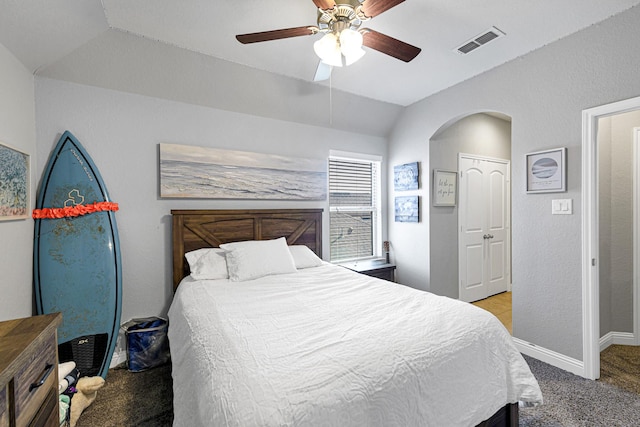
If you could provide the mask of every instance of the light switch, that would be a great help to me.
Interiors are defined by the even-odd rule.
[[[568,215],[572,214],[572,199],[553,199],[552,202],[552,215]]]

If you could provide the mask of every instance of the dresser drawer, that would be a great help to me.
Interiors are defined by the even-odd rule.
[[[24,426],[29,425],[31,421],[38,412],[43,404],[46,400],[52,388],[57,390],[56,358],[56,342],[55,335],[50,335],[38,352],[30,357],[24,367],[18,372],[14,378],[15,408],[15,417],[17,426]]]
[[[7,393],[7,388],[3,387],[0,391],[0,426],[4,427],[9,425],[9,411]]]
[[[63,319],[60,313],[48,314],[4,321],[0,322],[0,427],[58,427],[59,423],[57,345],[57,328]]]
[[[59,395],[56,390],[50,389],[46,398],[42,406],[34,418],[29,425],[29,427],[59,427],[59,418],[58,403]]]

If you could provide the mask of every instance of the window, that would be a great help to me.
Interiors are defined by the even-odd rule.
[[[381,255],[381,220],[380,193],[381,183],[379,158],[351,158],[332,155],[329,159],[329,200],[330,222],[330,261],[341,261],[375,257]]]

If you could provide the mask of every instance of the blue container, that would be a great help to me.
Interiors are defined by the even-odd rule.
[[[170,359],[169,344],[167,336],[168,320],[158,317],[132,319],[121,326],[125,332],[127,344],[127,362],[128,370],[132,372],[140,372],[167,363]]]

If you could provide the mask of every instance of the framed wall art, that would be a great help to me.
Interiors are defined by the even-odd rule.
[[[438,169],[434,169],[433,176],[433,206],[456,206],[457,194],[457,173],[458,172]]]
[[[0,142],[0,221],[5,220],[10,220],[25,219],[30,217],[30,156],[27,154]]]
[[[257,199],[286,200],[327,200],[327,159],[312,159],[214,148],[208,147],[161,143],[159,149],[160,197],[165,198]]]
[[[562,192],[566,192],[566,155],[567,151],[566,147],[553,149],[526,154],[526,193],[539,193]]]
[[[419,222],[419,196],[403,196],[401,197],[396,197],[394,201],[395,213],[395,222]]]
[[[418,162],[415,162],[406,164],[394,166],[394,191],[400,191],[417,190],[419,187],[419,166]]]

